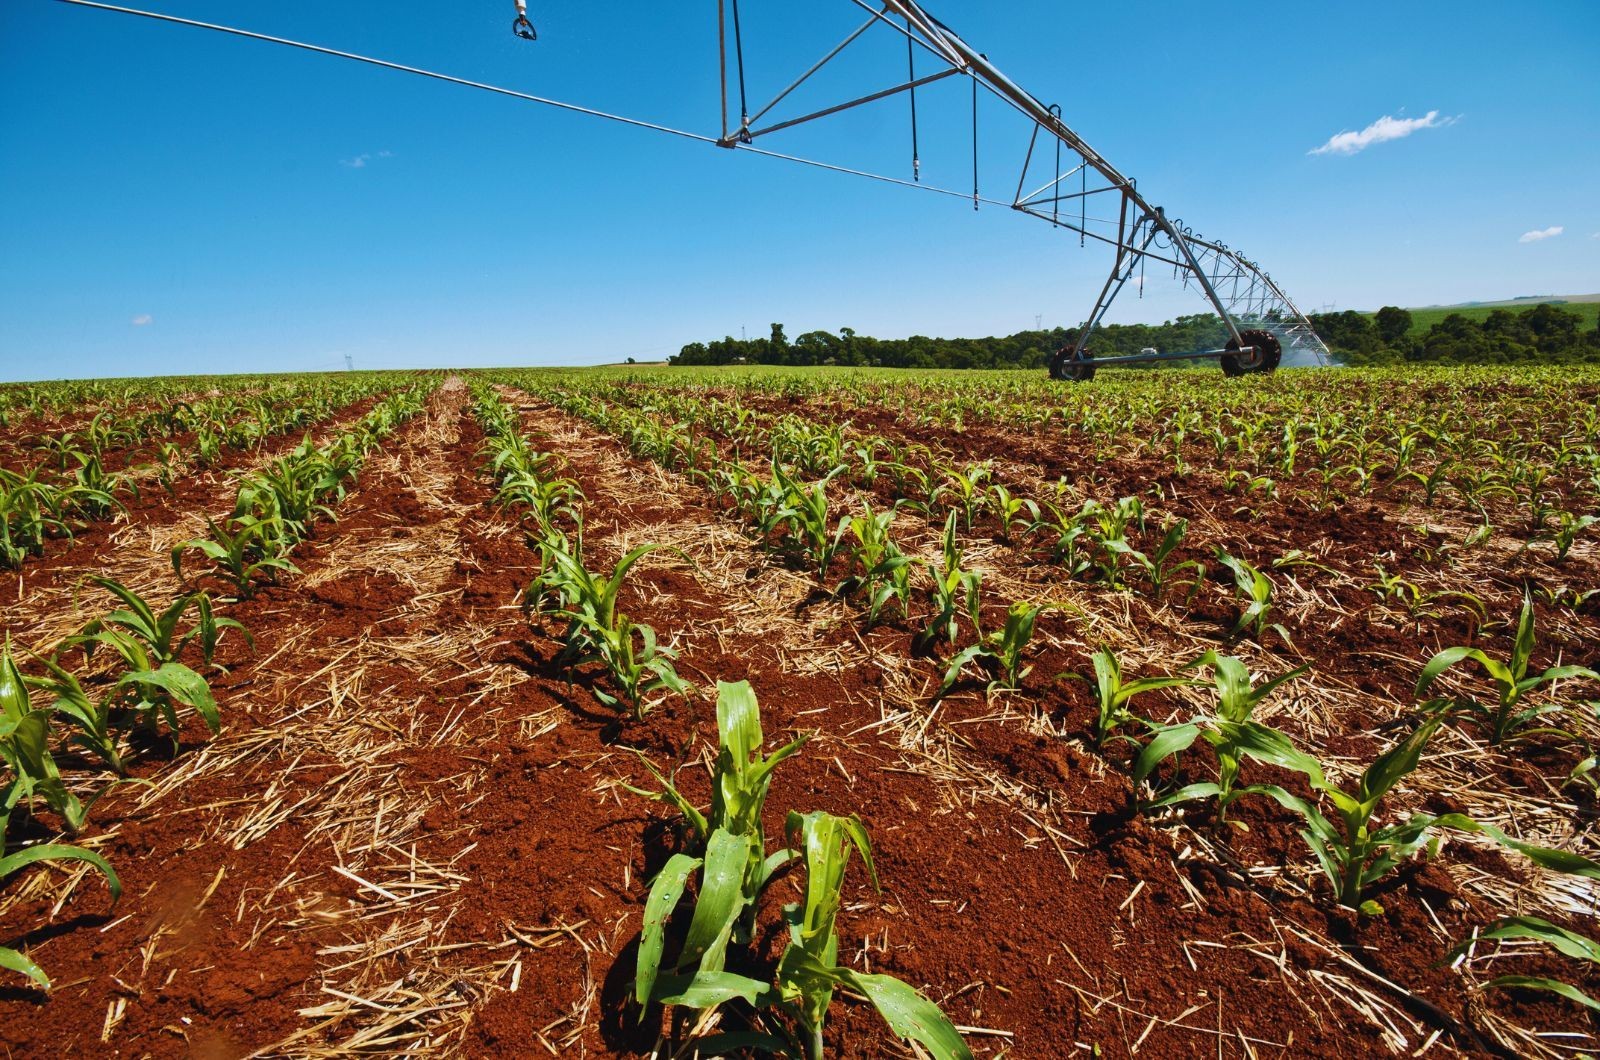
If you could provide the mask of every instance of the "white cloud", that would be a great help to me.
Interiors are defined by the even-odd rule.
[[[387,149],[374,153],[363,153],[348,159],[341,159],[340,164],[348,168],[357,169],[366,168],[373,159],[387,159],[393,157],[393,153]]]
[[[147,326],[153,324],[153,316],[147,313],[143,314],[139,314],[131,318],[130,323],[133,326]]]
[[[1534,243],[1561,235],[1564,231],[1564,226],[1552,226],[1545,229],[1529,231],[1519,237],[1518,242],[1523,244]]]
[[[1600,232],[1595,232],[1591,237],[1591,239],[1600,240]]]
[[[1423,118],[1399,118],[1385,115],[1358,132],[1344,131],[1333,136],[1322,146],[1312,149],[1308,154],[1354,154],[1374,144],[1407,137],[1417,130],[1443,127],[1453,123],[1455,118],[1439,118],[1439,111],[1431,110]]]

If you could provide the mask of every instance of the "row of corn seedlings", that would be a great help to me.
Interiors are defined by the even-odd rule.
[[[191,646],[203,668],[213,668],[220,641],[232,630],[249,641],[249,633],[238,621],[216,613],[206,591],[184,591],[162,608],[112,578],[89,578],[120,604],[45,654],[30,652],[39,673],[23,674],[8,641],[0,660],[0,755],[6,767],[0,812],[0,837],[4,837],[14,812],[43,804],[70,834],[82,829],[97,798],[126,779],[132,754],[164,739],[177,746],[181,709],[190,708],[212,734],[220,731],[221,713],[205,675],[181,659]],[[177,546],[171,560],[180,574],[184,554],[202,552],[240,597],[249,595],[257,580],[294,570],[287,553],[323,518],[329,519],[367,453],[423,408],[429,387],[415,386],[386,397],[360,420],[318,448],[308,441],[269,465],[241,476],[235,510],[220,523],[209,519],[212,536]],[[67,860],[87,861],[105,875],[114,897],[121,894],[115,870],[98,853],[67,843],[24,846],[0,860],[0,879],[39,861]],[[87,754],[113,777],[85,799],[62,776],[63,756]],[[48,975],[24,954],[0,947],[0,966],[21,973],[48,989]],[[67,667],[69,653],[80,652],[85,668],[104,658],[86,677]]]
[[[839,963],[837,921],[843,902],[844,877],[852,852],[859,852],[876,887],[871,843],[859,818],[820,812],[788,814],[785,848],[769,851],[762,814],[774,768],[804,746],[805,736],[766,755],[757,699],[749,683],[718,683],[719,753],[712,771],[713,805],[702,811],[646,759],[642,763],[663,785],[659,792],[635,792],[675,806],[683,813],[681,848],[654,878],[647,900],[633,987],[642,1018],[658,1004],[697,1010],[697,1027],[707,1026],[719,1013],[749,1029],[706,1036],[692,1031],[693,1047],[704,1055],[725,1046],[818,1059],[822,1056],[824,1021],[837,989],[850,989],[868,998],[896,1033],[942,1058],[971,1057],[960,1035],[938,1007],[905,982],[888,975],[860,973]],[[590,574],[580,562],[583,494],[576,481],[557,475],[558,458],[530,446],[515,412],[488,386],[476,386],[477,414],[487,436],[482,457],[497,487],[496,504],[515,512],[540,553],[542,569],[526,593],[530,609],[550,609],[569,621],[564,659],[574,666],[590,658],[606,662],[613,680],[638,715],[648,692],[663,688],[688,694],[668,664],[653,671],[656,679],[645,687],[624,660],[635,635],[648,655],[655,635],[616,613],[615,598],[629,567],[656,546],[632,549],[609,574]],[[804,868],[803,900],[785,910],[793,940],[768,979],[751,978],[748,947],[757,934],[758,899],[769,885],[789,874],[791,864]],[[686,899],[692,907],[681,943],[671,921]],[[619,699],[596,689],[603,702],[619,706]]]
[[[990,691],[1015,688],[1025,672],[1020,659],[1045,604],[1038,601],[1010,601],[1003,627],[983,629],[979,573],[966,569],[957,529],[969,530],[988,516],[1015,548],[1039,550],[1074,577],[1095,579],[1114,589],[1142,589],[1159,600],[1182,588],[1191,600],[1211,573],[1203,562],[1179,557],[1188,523],[1180,519],[1160,526],[1156,545],[1140,547],[1133,535],[1147,532],[1146,507],[1134,496],[1109,504],[1087,498],[1076,509],[1055,500],[1035,501],[996,481],[989,465],[924,464],[921,455],[876,436],[852,436],[791,421],[778,435],[765,436],[746,422],[743,444],[773,441],[768,476],[757,474],[736,456],[724,458],[683,419],[672,422],[574,390],[547,393],[562,408],[627,441],[634,452],[700,481],[715,500],[738,514],[766,545],[825,580],[838,559],[848,571],[833,591],[864,601],[868,628],[889,617],[911,621],[914,598],[929,607],[913,640],[921,651],[944,645],[953,653],[940,691],[948,691],[970,664],[987,671]],[[1290,641],[1288,630],[1272,620],[1273,579],[1243,560],[1218,552],[1219,569],[1229,572],[1240,607],[1234,635],[1275,633]],[[937,562],[909,557],[895,542],[891,528],[901,510],[943,523]],[[897,497],[889,510],[875,512],[868,501],[842,514],[833,507],[828,488],[841,480],[863,491],[881,479],[891,483]],[[814,482],[799,478],[801,466],[829,468]]]
[[[97,414],[85,428],[60,434],[37,446],[46,458],[24,472],[0,468],[0,566],[18,567],[29,555],[38,555],[51,537],[71,537],[75,529],[125,510],[117,495],[137,492],[137,475],[127,471],[107,472],[104,458],[110,448],[192,428],[195,435],[187,452],[169,442],[161,444],[154,476],[170,493],[175,477],[189,467],[210,467],[225,450],[259,447],[267,439],[323,419],[335,409],[367,395],[380,384],[374,379],[353,385],[326,386],[278,397],[259,396],[245,401],[225,395],[201,406],[179,404],[145,415],[137,427],[123,427],[110,414]]]
[[[307,437],[299,446],[240,476],[233,510],[220,521],[207,516],[208,536],[177,544],[172,551],[172,567],[181,577],[186,556],[197,551],[238,598],[249,598],[258,582],[274,583],[283,573],[298,573],[290,557],[293,549],[310,535],[319,521],[336,519],[334,508],[342,500],[368,454],[405,422],[422,411],[431,387],[415,386],[387,396],[354,424],[318,447]]]
[[[1447,503],[1530,543],[1547,542],[1559,563],[1576,539],[1592,529],[1600,497],[1600,416],[1590,404],[1561,401],[1557,392],[1581,382],[1568,373],[1519,373],[1519,382],[1551,398],[1551,414],[1529,415],[1533,402],[1495,404],[1486,399],[1486,372],[1441,375],[1422,370],[1413,378],[1388,379],[1390,389],[1367,383],[1365,373],[1342,373],[1337,388],[1314,376],[1297,385],[1286,377],[1259,384],[1245,409],[1226,391],[1182,373],[1163,373],[1159,379],[1132,377],[1091,395],[1009,376],[964,378],[957,382],[888,384],[865,377],[720,377],[709,383],[678,384],[672,377],[653,377],[648,401],[657,408],[696,399],[711,384],[794,399],[849,396],[838,416],[848,417],[852,404],[895,408],[906,422],[960,430],[967,423],[1001,424],[1103,459],[1130,456],[1169,460],[1180,477],[1207,466],[1232,488],[1271,499],[1290,486],[1324,509],[1338,508],[1346,496],[1386,492],[1431,506]],[[610,400],[624,400],[631,388],[614,384],[594,389]],[[727,401],[719,395],[705,402],[716,416]]]
[[[617,603],[628,574],[637,562],[661,546],[646,544],[631,549],[608,570],[591,570],[584,557],[583,509],[586,499],[577,481],[560,474],[558,457],[533,449],[522,432],[517,414],[489,386],[475,386],[477,416],[486,436],[482,456],[497,490],[494,503],[516,515],[540,558],[539,572],[523,592],[525,610],[534,618],[550,617],[565,623],[558,663],[570,678],[584,665],[599,664],[610,678],[611,690],[591,684],[592,694],[607,707],[626,710],[635,720],[642,718],[662,694],[689,695],[689,686],[676,674],[674,649],[659,643],[653,627],[633,620]]]
[[[32,673],[24,673],[9,638],[0,654],[0,852],[0,880],[41,861],[74,860],[87,862],[105,875],[114,898],[121,894],[115,871],[101,856],[85,848],[65,843],[27,844],[6,855],[4,845],[12,819],[19,812],[30,817],[41,803],[69,834],[82,830],[97,799],[127,778],[131,754],[163,741],[177,749],[181,708],[190,708],[212,734],[220,731],[221,715],[206,675],[181,659],[192,644],[202,667],[212,669],[220,640],[231,630],[249,640],[249,633],[238,621],[216,614],[205,592],[182,593],[162,608],[112,578],[94,577],[88,580],[113,596],[118,605],[45,653],[29,652]],[[79,762],[86,753],[112,778],[106,782],[90,781],[95,790],[84,799],[63,774],[63,761]],[[0,947],[0,966],[25,975],[47,990],[51,982],[44,971],[23,953]],[[83,678],[67,667],[69,653],[81,653],[83,663],[105,659]]]

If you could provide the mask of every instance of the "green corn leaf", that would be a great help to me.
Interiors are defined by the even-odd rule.
[[[1415,770],[1423,750],[1444,719],[1442,715],[1434,715],[1425,721],[1404,740],[1377,758],[1362,775],[1360,782],[1360,801],[1367,809],[1370,817],[1371,808],[1401,780]]]
[[[750,836],[737,835],[720,828],[712,832],[707,844],[701,885],[679,966],[695,964],[703,971],[721,971],[723,964],[725,949],[733,927],[744,908],[743,877],[749,861],[752,840]]]
[[[1498,977],[1488,982],[1484,987],[1497,989],[1516,988],[1538,990],[1551,992],[1567,998],[1600,1013],[1600,1003],[1573,985],[1548,978],[1512,975]]]
[[[1214,782],[1200,782],[1185,786],[1143,805],[1146,810],[1157,809],[1188,801],[1194,801],[1199,799],[1219,797],[1222,793],[1222,787]]]
[[[1479,940],[1526,939],[1545,943],[1566,956],[1594,963],[1600,963],[1600,943],[1560,927],[1540,918],[1527,916],[1517,916],[1497,920],[1473,939],[1466,940],[1454,947],[1447,956],[1447,960],[1454,960]]]
[[[47,990],[51,988],[51,981],[39,966],[17,951],[0,945],[0,967],[25,975]]]
[[[157,669],[130,673],[117,680],[118,687],[133,684],[158,687],[166,691],[176,700],[195,709],[213,734],[220,730],[220,714],[208,684],[202,676],[184,664],[168,662]]]
[[[1286,735],[1277,730],[1256,722],[1246,722],[1242,724],[1222,723],[1224,738],[1233,743],[1240,753],[1262,763],[1292,770],[1307,775],[1314,787],[1326,786],[1326,781],[1321,766],[1314,758],[1298,749]]]
[[[1520,681],[1526,672],[1534,647],[1534,617],[1531,596],[1525,594],[1519,618],[1510,664],[1510,675],[1514,681]]]
[[[1189,749],[1199,737],[1201,730],[1199,726],[1191,723],[1163,729],[1158,732],[1143,749],[1137,759],[1132,774],[1132,780],[1136,787],[1148,778],[1160,764],[1169,758]]]
[[[717,712],[718,726],[722,747],[742,766],[759,753],[763,737],[757,698],[748,680],[730,683],[718,681]]]
[[[1478,831],[1489,836],[1502,845],[1527,857],[1539,866],[1554,871],[1600,881],[1600,863],[1573,852],[1537,846],[1514,839],[1492,825],[1477,823],[1457,815],[1446,815],[1464,820],[1467,825],[1455,825],[1463,830]]]
[[[119,878],[109,863],[100,855],[87,849],[64,844],[43,844],[22,849],[0,859],[0,880],[4,880],[22,868],[41,861],[66,860],[83,861],[95,867],[106,877],[109,890],[114,900],[121,898],[122,890]]]
[[[11,644],[9,634],[6,639],[3,653],[0,653],[0,718],[18,721],[30,713],[31,705],[28,690],[20,671],[16,665],[11,650]]]
[[[702,860],[680,853],[672,856],[653,882],[646,901],[636,967],[635,998],[643,1006],[649,1001],[655,988],[664,946],[665,925],[681,898],[689,876],[703,864]]]
[[[881,1014],[893,1032],[902,1038],[914,1041],[927,1049],[936,1060],[972,1060],[973,1054],[948,1018],[935,1004],[908,984],[890,975],[857,973],[846,969],[838,969],[840,980],[863,994]]]
[[[735,999],[740,999],[756,1008],[765,1007],[773,998],[773,989],[770,984],[726,971],[702,971],[691,975],[673,975],[660,977],[657,988],[657,1000],[666,1005],[680,1005],[700,1009],[712,1008]]]

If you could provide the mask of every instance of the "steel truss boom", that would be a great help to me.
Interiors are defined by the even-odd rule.
[[[1150,263],[1172,268],[1186,283],[1192,280],[1223,322],[1230,340],[1229,349],[1141,358],[1146,360],[1203,356],[1238,356],[1250,368],[1276,366],[1279,351],[1300,363],[1325,363],[1329,352],[1299,308],[1259,265],[1219,242],[1204,239],[1142,196],[1136,185],[1093,148],[1062,119],[1060,107],[1047,105],[1025,90],[915,0],[848,0],[867,14],[865,21],[752,115],[746,101],[743,44],[739,35],[738,0],[718,0],[723,105],[721,146],[746,147],[763,137],[901,93],[909,93],[914,113],[916,89],[956,75],[965,75],[1034,123],[1011,208],[1115,248],[1114,264],[1101,294],[1064,357],[1081,361],[1092,336],[1121,289]],[[905,36],[909,47],[934,57],[936,70],[919,77],[912,66],[904,82],[799,116],[765,121],[780,104],[870,30],[880,26]],[[1053,177],[1031,191],[1026,191],[1041,141],[1054,146]],[[730,25],[733,29],[740,110],[737,124],[730,123],[728,39]],[[1091,199],[1098,205],[1115,204],[1116,220],[1088,216]],[[1268,346],[1276,346],[1267,365],[1260,361]],[[974,102],[974,141],[976,185],[976,106]],[[1142,359],[1119,358],[1118,364]]]

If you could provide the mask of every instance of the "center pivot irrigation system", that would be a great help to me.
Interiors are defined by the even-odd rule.
[[[1006,206],[1077,234],[1083,246],[1090,239],[1113,246],[1116,253],[1109,277],[1073,342],[1054,353],[1048,371],[1056,379],[1088,380],[1098,367],[1216,358],[1228,376],[1273,371],[1286,356],[1293,362],[1327,364],[1328,350],[1302,312],[1260,266],[1223,244],[1202,238],[1141,195],[1134,181],[1123,175],[1064,122],[1060,106],[1045,104],[1012,81],[985,57],[913,0],[843,0],[864,12],[866,19],[764,105],[751,108],[739,0],[716,0],[721,106],[721,135],[706,135],[371,57],[241,29],[88,0],[57,0],[73,6],[120,13],[283,45],[426,77],[737,150],[794,161],[911,188],[966,198],[966,193],[922,183],[918,145],[916,90],[957,75],[971,80],[973,173],[972,203]],[[1139,290],[1150,262],[1169,268],[1187,284],[1192,280],[1224,323],[1228,337],[1224,348],[1095,358],[1089,341],[1115,299],[1137,273]],[[912,179],[908,180],[756,147],[766,137],[903,93],[910,100]],[[888,87],[787,118],[780,106],[868,34],[903,36],[906,46],[906,75]],[[1014,196],[1008,202],[982,196],[979,189],[978,99],[981,88],[1033,123]],[[538,40],[524,0],[517,0],[512,32],[526,41]],[[932,56],[932,72],[918,73],[918,56]],[[1091,199],[1098,213],[1114,213],[1116,217],[1089,216]],[[737,119],[730,106],[737,96]]]

